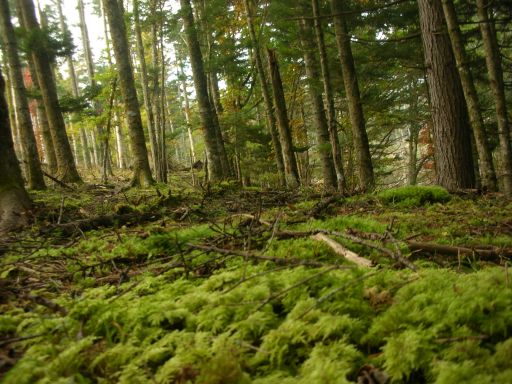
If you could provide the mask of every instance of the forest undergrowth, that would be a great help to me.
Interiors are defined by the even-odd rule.
[[[32,227],[6,238],[0,246],[0,379],[3,383],[342,383],[512,383],[512,289],[508,270],[512,253],[512,202],[500,195],[451,195],[439,187],[406,187],[360,196],[320,196],[312,191],[288,192],[259,190],[226,183],[197,189],[186,185],[170,189],[162,184],[146,190],[124,190],[113,187],[85,187],[32,194],[36,203]]]

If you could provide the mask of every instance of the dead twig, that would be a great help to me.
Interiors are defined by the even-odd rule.
[[[326,235],[322,233],[318,233],[315,235],[311,236],[312,239],[326,243],[335,253],[343,257],[349,261],[359,266],[367,268],[372,267],[373,265],[372,261],[367,259],[360,256],[354,252],[342,246],[342,245],[330,238]]]

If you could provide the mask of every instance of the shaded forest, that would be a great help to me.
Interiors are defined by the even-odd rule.
[[[0,0],[0,381],[7,383],[458,383],[512,382],[512,294],[509,271],[512,248],[512,146],[510,133],[512,73],[512,7],[509,1],[423,0],[68,0]]]

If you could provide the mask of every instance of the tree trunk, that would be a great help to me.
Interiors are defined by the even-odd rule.
[[[492,92],[494,96],[498,128],[499,146],[500,149],[499,154],[501,169],[501,176],[503,187],[503,192],[508,195],[512,195],[512,151],[510,129],[510,123],[508,118],[503,75],[503,71],[499,49],[495,32],[488,15],[487,7],[492,3],[485,0],[477,0],[477,6],[479,23],[484,45],[486,63]]]
[[[322,76],[323,85],[327,110],[327,117],[329,133],[332,147],[332,153],[336,174],[338,186],[338,190],[341,192],[345,190],[345,179],[343,167],[343,157],[337,129],[337,125],[335,105],[330,73],[328,57],[324,37],[320,12],[319,0],[312,0],[312,6],[314,21],[315,32],[319,54]]]
[[[33,46],[30,52],[33,62],[49,124],[57,163],[57,176],[64,182],[82,182],[76,168],[63,117],[60,109],[56,86],[52,71],[50,58],[44,47],[38,46]],[[32,0],[18,0],[20,6],[22,23],[28,32],[38,34],[42,33],[36,18],[34,7]]]
[[[148,72],[145,57],[145,51],[142,38],[142,33],[140,24],[139,7],[139,0],[133,0],[133,11],[135,32],[137,52],[140,69],[141,81],[143,95],[144,107],[146,111],[147,122],[149,137],[151,156],[154,173],[156,173],[158,159],[157,152],[157,145],[154,114],[149,93],[149,89]]]
[[[216,116],[215,111],[209,100],[206,75],[204,69],[204,65],[196,30],[191,7],[190,0],[180,0],[185,31],[196,91],[205,142],[209,177],[213,180],[220,180],[228,176],[223,165],[222,154],[223,150],[219,148],[219,144],[223,146],[223,142],[219,143],[216,133]]]
[[[244,3],[248,27],[251,40],[253,55],[255,62],[262,95],[264,100],[265,110],[267,121],[267,127],[271,136],[278,173],[280,186],[286,186],[285,171],[282,149],[279,137],[279,133],[276,126],[276,118],[274,114],[274,108],[266,75],[264,69],[264,65],[261,56],[261,50],[254,26],[252,0],[244,0]]]
[[[186,76],[184,72],[183,66],[183,62],[178,58],[178,64],[180,73],[179,74],[180,79],[181,77],[181,82],[184,106],[184,112],[186,124],[190,150],[191,164],[194,164],[196,161],[196,154],[191,123],[190,112],[190,106],[188,96]]]
[[[31,205],[30,199],[24,188],[21,173],[14,149],[9,120],[9,115],[5,98],[5,83],[0,69],[0,236],[6,232],[20,227],[26,224],[28,220],[27,212]]]
[[[274,97],[276,120],[278,125],[285,170],[286,182],[287,186],[291,188],[296,188],[300,185],[296,158],[293,149],[293,144],[286,106],[286,102],[276,55],[275,50],[267,49],[269,70]]]
[[[483,120],[479,106],[477,92],[475,87],[463,41],[462,34],[459,25],[453,0],[442,0],[443,10],[448,27],[448,31],[457,65],[466,102],[469,114],[469,117],[475,140],[475,144],[478,156],[482,187],[491,191],[496,191],[496,177],[493,164],[491,151],[488,144]]]
[[[0,32],[5,49],[6,59],[8,66],[9,77],[13,91],[13,103],[16,108],[17,123],[19,130],[25,170],[27,182],[30,189],[45,189],[45,184],[38,154],[37,147],[24,84],[23,80],[22,69],[18,53],[18,47],[12,23],[11,23],[9,7],[7,1],[0,1]]]
[[[316,55],[313,37],[313,21],[308,18],[302,18],[299,22],[300,37],[303,53],[307,79],[307,87],[313,111],[316,131],[318,149],[321,160],[323,175],[324,189],[337,190],[337,180],[336,171],[334,166],[332,146],[329,131],[322,95],[322,86],[320,82],[319,64]],[[306,6],[302,6],[302,11],[304,16],[308,16],[310,12]]]
[[[450,41],[445,28],[441,0],[418,0],[420,15],[420,22],[427,75],[432,117],[437,183],[449,190],[475,188],[475,179],[471,147],[470,130],[464,96],[452,51]]]
[[[330,0],[332,13],[335,15],[333,19],[335,28],[336,42],[338,47],[342,71],[345,90],[347,99],[352,131],[354,150],[356,151],[357,165],[360,187],[365,190],[371,190],[374,186],[374,175],[364,117],[360,93],[350,41],[350,37],[348,34],[346,22],[343,13],[343,0]]]
[[[117,0],[103,0],[108,21],[117,64],[117,71],[119,78],[120,88],[123,100],[130,137],[132,145],[132,152],[134,160],[133,167],[134,174],[132,184],[139,186],[146,186],[152,184],[153,180],[150,169],[144,135],[139,105],[136,92],[131,64],[130,55],[124,22]]]

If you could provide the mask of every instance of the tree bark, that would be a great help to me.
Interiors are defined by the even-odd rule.
[[[468,110],[470,122],[472,127],[478,156],[482,187],[491,191],[495,191],[497,187],[496,182],[496,176],[493,164],[491,151],[488,144],[483,120],[479,106],[477,92],[469,66],[469,62],[467,56],[464,45],[461,31],[459,25],[453,0],[442,0],[443,10],[448,27],[448,31],[461,82]]]
[[[374,188],[374,177],[373,168],[366,129],[360,93],[352,51],[346,23],[343,13],[343,4],[344,0],[330,0],[331,8],[332,13],[335,15],[333,19],[335,28],[336,42],[338,47],[342,71],[345,90],[347,99],[352,131],[354,149],[356,153],[357,162],[356,166],[358,171],[360,187],[365,190],[370,190]]]
[[[5,84],[3,76],[0,69],[0,236],[6,232],[21,227],[28,222],[27,212],[31,205],[30,199],[24,188],[21,173],[14,149],[9,120],[9,115],[5,98]]]
[[[64,182],[82,182],[76,168],[69,140],[67,136],[65,124],[59,103],[56,86],[53,73],[51,66],[51,60],[47,52],[43,46],[33,46],[30,51],[39,85],[50,128],[57,164],[57,176]],[[30,33],[38,34],[42,33],[36,18],[34,6],[32,0],[18,0],[20,8],[20,14],[23,26]]]
[[[208,166],[208,173],[211,180],[216,181],[228,177],[228,174],[223,166],[222,154],[224,145],[222,141],[219,143],[216,131],[216,113],[209,99],[206,75],[204,69],[204,65],[192,12],[190,0],[180,0],[182,16],[184,24],[185,31],[196,92],[197,101],[199,105],[200,115],[205,143]]]
[[[493,26],[490,22],[487,7],[492,3],[485,0],[477,0],[477,7],[480,29],[484,45],[486,64],[489,76],[491,88],[495,103],[499,142],[499,155],[501,166],[501,176],[503,188],[503,192],[508,195],[512,195],[512,150],[510,128],[510,122],[508,117],[502,66],[501,58],[496,36]]]
[[[433,126],[433,132],[437,183],[449,190],[455,190],[475,187],[475,179],[471,147],[470,130],[464,97],[449,38],[444,23],[443,8],[440,0],[418,0],[420,15],[420,22],[425,60]]]
[[[111,37],[117,64],[117,71],[119,78],[120,88],[123,100],[132,148],[132,154],[134,159],[133,166],[134,174],[132,184],[136,186],[148,186],[154,182],[150,170],[142,123],[139,104],[136,91],[130,57],[130,53],[127,40],[125,26],[122,14],[117,0],[103,0],[109,25]]]
[[[26,92],[23,80],[22,68],[18,53],[18,46],[13,26],[10,19],[11,15],[7,1],[0,1],[0,32],[5,49],[8,66],[9,77],[13,91],[13,103],[16,108],[17,124],[19,128],[21,145],[23,154],[25,173],[29,189],[46,189],[37,148]]]
[[[318,150],[321,160],[323,175],[324,188],[335,190],[337,189],[337,180],[336,171],[334,166],[332,146],[329,131],[322,95],[322,86],[320,82],[319,64],[316,55],[313,37],[313,21],[308,18],[301,18],[299,22],[300,39],[302,47],[307,79],[307,87],[314,115],[314,122],[316,131]],[[303,16],[309,16],[310,10],[305,6],[302,7]]]
[[[286,102],[276,55],[275,50],[267,49],[268,60],[268,64],[271,81],[274,97],[275,112],[278,125],[285,170],[286,182],[287,186],[291,188],[297,188],[300,184],[296,158],[293,149],[292,137],[287,113]]]

